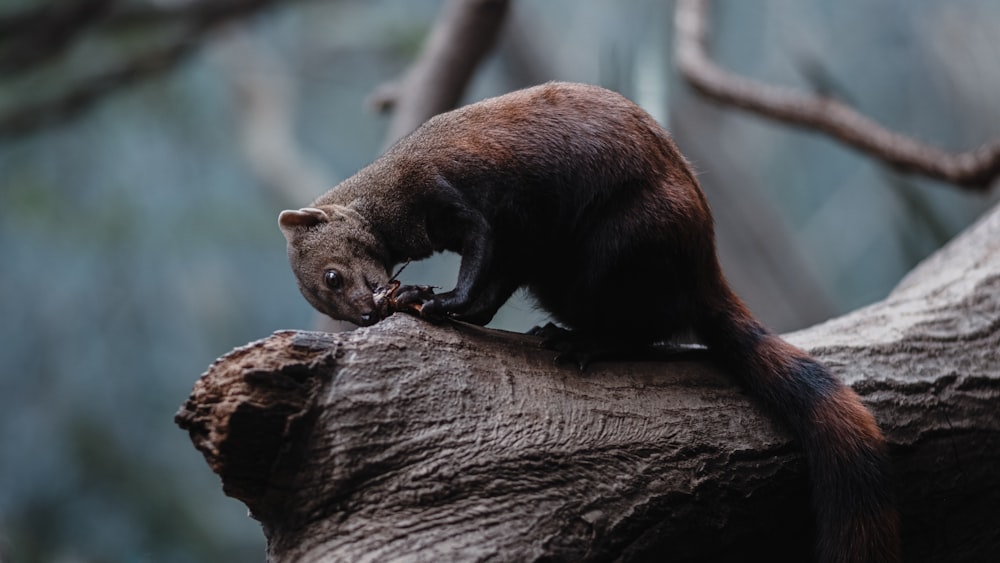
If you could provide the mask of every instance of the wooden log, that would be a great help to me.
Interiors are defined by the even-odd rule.
[[[595,364],[585,373],[560,365],[531,337],[458,324],[436,326],[399,313],[373,327],[342,334],[283,331],[225,354],[202,376],[176,418],[222,481],[224,493],[242,500],[262,524],[271,562],[427,560],[556,561],[580,560],[807,560],[812,544],[806,468],[797,445],[741,389],[734,379],[703,359]],[[885,430],[892,451],[907,561],[981,561],[1000,553],[1000,280],[1000,207],[912,272],[886,300],[786,338],[813,353],[859,393]]]

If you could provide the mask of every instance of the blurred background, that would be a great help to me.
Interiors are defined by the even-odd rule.
[[[278,329],[315,327],[318,319],[296,289],[275,218],[281,209],[301,206],[381,153],[389,117],[370,110],[372,93],[403,75],[421,48],[443,4],[437,0],[1,0],[0,5],[0,561],[263,561],[264,536],[241,504],[223,495],[218,480],[172,419],[199,374],[222,353]],[[823,137],[703,102],[678,78],[672,64],[672,2],[648,0],[514,0],[496,48],[478,69],[463,99],[465,103],[552,79],[599,83],[635,99],[669,128],[697,169],[716,214],[723,263],[734,285],[763,319],[782,332],[802,327],[881,299],[912,266],[961,230],[997,199],[899,173]],[[715,2],[711,42],[714,55],[725,67],[760,80],[836,96],[889,127],[952,150],[968,150],[1000,135],[1000,4],[992,0],[777,0],[750,2]],[[451,287],[456,260],[447,258],[409,267],[404,279]],[[503,309],[493,325],[521,331],[546,318],[522,297]],[[237,7],[223,25],[205,15],[217,7]]]

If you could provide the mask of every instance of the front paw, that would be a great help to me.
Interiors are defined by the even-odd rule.
[[[402,309],[411,309],[420,312],[423,306],[434,299],[435,295],[432,287],[423,285],[400,285],[394,292],[393,298],[397,308]]]
[[[444,293],[432,296],[424,301],[420,310],[420,313],[423,318],[436,322],[452,318],[459,318],[462,309],[460,301],[453,290]]]
[[[413,285],[399,286],[395,293],[395,309],[418,313],[423,318],[435,322],[439,322],[450,316],[448,299],[449,293],[435,295],[431,286]]]
[[[373,293],[373,300],[377,310],[383,319],[396,312],[403,312],[421,315],[423,306],[435,297],[432,286],[414,285],[404,286],[394,280],[387,285],[376,288]]]

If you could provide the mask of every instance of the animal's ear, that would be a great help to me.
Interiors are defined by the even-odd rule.
[[[328,222],[330,219],[329,215],[321,209],[313,208],[303,208],[298,210],[288,210],[282,211],[279,215],[279,225],[283,233],[288,241],[292,241],[294,235],[298,230],[313,227],[322,223]]]

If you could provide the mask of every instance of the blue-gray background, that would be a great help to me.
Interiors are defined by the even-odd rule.
[[[278,105],[290,116],[291,145],[316,192],[353,172],[379,154],[388,119],[365,110],[365,99],[378,85],[398,77],[415,55],[441,5],[435,0],[290,1],[211,36],[199,53],[171,71],[111,95],[75,120],[31,134],[0,139],[0,561],[262,561],[263,535],[238,502],[223,496],[217,479],[171,419],[198,375],[217,355],[281,328],[311,328],[317,319],[295,288],[275,219],[280,209],[309,203],[275,188],[257,165],[266,158],[248,148],[245,80],[280,93]],[[899,175],[824,138],[702,103],[678,80],[671,63],[672,3],[649,0],[517,0],[498,49],[483,65],[465,98],[470,101],[550,78],[599,83],[635,98],[669,127],[697,168],[718,216],[722,256],[733,282],[765,320],[782,330],[797,328],[882,298],[910,267],[972,221],[992,201],[925,180]],[[804,89],[829,88],[884,124],[948,148],[971,148],[1000,134],[1000,3],[990,0],[942,2],[927,0],[794,0],[747,2],[717,2],[712,48],[724,65],[760,79]],[[76,75],[0,83],[0,110],[9,108]],[[545,317],[522,299],[503,311],[497,326],[521,330]],[[452,283],[454,260],[408,269],[408,276],[445,285]],[[89,58],[113,54],[96,48],[66,66],[85,75]],[[42,2],[4,0],[0,12]],[[652,279],[625,305],[641,306],[641,291],[656,289]]]

